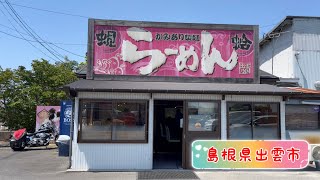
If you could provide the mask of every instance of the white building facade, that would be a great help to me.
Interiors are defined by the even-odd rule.
[[[310,17],[288,16],[283,20],[277,26],[260,41],[259,57],[260,69],[283,79],[287,79],[296,80],[301,88],[316,89],[317,82],[320,81],[320,17]]]

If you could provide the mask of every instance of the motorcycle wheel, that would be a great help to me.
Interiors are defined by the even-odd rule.
[[[24,150],[25,146],[24,144],[24,146],[16,147],[15,147],[11,145],[11,149],[14,151],[20,151]],[[24,142],[23,141],[23,143],[24,143]]]

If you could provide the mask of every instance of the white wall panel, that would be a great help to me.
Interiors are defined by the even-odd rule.
[[[221,95],[209,94],[173,94],[157,93],[153,93],[152,96],[155,99],[173,100],[207,100],[221,100],[222,98],[222,96]]]
[[[246,95],[225,95],[226,101],[234,101],[251,102],[281,102],[282,100],[282,96],[266,96]]]
[[[81,98],[86,98],[103,99],[150,99],[151,96],[150,93],[127,93],[109,92],[79,92],[78,97]]]
[[[283,29],[282,31],[286,31],[288,33],[281,33],[279,37],[274,37],[270,42],[266,42],[263,46],[260,46],[259,53],[259,61],[260,69],[269,73],[272,74],[272,63],[273,65],[273,75],[283,78],[294,78],[294,74],[293,55],[294,57],[293,48],[292,28],[291,26]]]
[[[286,126],[285,128],[286,123],[285,120],[286,122],[285,117],[285,107],[286,105],[285,101],[281,101],[280,104],[280,134],[281,140],[285,140],[286,138]]]
[[[221,140],[227,140],[227,104],[225,100],[221,100]]]

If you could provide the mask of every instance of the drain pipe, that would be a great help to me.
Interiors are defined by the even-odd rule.
[[[69,162],[68,169],[71,169],[71,163],[72,159],[71,161],[72,153],[72,149],[73,133],[73,125],[74,119],[73,121],[74,115],[74,102],[75,102],[73,99],[72,104],[72,110],[71,119],[70,130],[70,134],[69,149]]]
[[[75,115],[74,117],[75,107],[75,101],[73,97],[72,104],[72,110],[70,129],[70,134],[69,149],[69,162],[68,169],[71,169],[72,161],[72,151],[73,133],[74,119]]]
[[[72,94],[69,89],[69,96],[72,101],[72,111],[70,125],[70,133],[69,150],[69,160],[68,169],[71,169],[72,163],[72,145],[73,143],[72,144],[74,137],[73,139],[74,135],[74,126],[75,110],[76,112],[75,106],[77,93],[73,92]]]

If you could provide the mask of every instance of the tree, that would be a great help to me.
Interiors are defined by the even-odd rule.
[[[26,67],[21,66],[13,70],[0,68],[0,92],[1,90],[0,99],[0,120],[11,129],[16,129],[24,127],[30,131],[35,129],[36,110],[36,106],[41,105],[59,106],[60,101],[67,98],[66,94],[62,89],[63,86],[76,80],[77,80],[74,71],[79,64],[75,61],[71,61],[66,58],[65,61],[53,64],[51,64],[46,60],[42,59],[33,61],[31,65],[33,70],[26,70]]]

